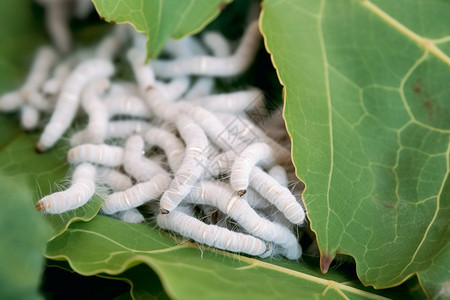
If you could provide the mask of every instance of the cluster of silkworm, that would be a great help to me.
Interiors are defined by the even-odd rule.
[[[71,148],[67,155],[68,162],[74,166],[70,188],[42,197],[35,207],[44,213],[59,214],[83,206],[92,198],[99,186],[107,186],[109,192],[104,198],[101,212],[128,222],[144,223],[143,209],[151,203],[159,204],[156,216],[159,227],[172,231],[203,244],[226,250],[264,257],[282,255],[290,259],[298,259],[303,253],[293,229],[305,222],[305,214],[298,195],[287,184],[295,180],[290,151],[280,142],[287,136],[282,119],[272,120],[267,132],[253,121],[251,112],[265,109],[264,96],[261,90],[254,88],[226,93],[216,93],[215,78],[237,76],[250,66],[261,41],[257,22],[252,22],[246,29],[242,38],[233,53],[229,42],[219,33],[204,33],[201,40],[190,37],[166,43],[165,52],[172,58],[145,63],[145,39],[126,25],[118,25],[92,49],[78,49],[61,59],[54,49],[47,45],[38,50],[25,85],[0,97],[0,111],[20,111],[22,125],[26,130],[38,127],[40,113],[52,113],[35,147],[40,152],[50,149],[68,130],[79,111],[88,117],[87,126],[70,137]],[[123,52],[133,71],[136,82],[111,79],[116,69],[113,60]]]

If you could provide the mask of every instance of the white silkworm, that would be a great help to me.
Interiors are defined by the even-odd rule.
[[[117,167],[121,165],[123,161],[123,157],[124,151],[121,147],[102,144],[97,145],[91,144],[84,144],[75,147],[69,150],[67,156],[68,162],[74,164],[84,162],[88,162],[105,166],[112,167]]]
[[[173,79],[168,83],[164,83],[159,81],[154,82],[155,87],[159,89],[164,99],[169,102],[172,102],[178,99],[188,90],[190,83],[190,79],[186,76],[182,77],[180,77]]]
[[[124,45],[127,38],[129,29],[127,24],[117,24],[113,29],[112,33],[109,34],[102,39],[97,47],[96,52],[96,57],[112,60],[117,53]]]
[[[114,193],[108,196],[103,203],[102,210],[107,214],[112,214],[116,212],[126,210],[137,207],[147,202],[157,199],[167,188],[170,182],[170,176],[165,172],[156,175],[146,182],[139,183],[124,191]]]
[[[225,117],[225,115],[222,115],[229,120],[230,124],[237,127],[237,131],[243,131],[245,130],[251,132],[255,136],[262,142],[267,143],[273,150],[276,156],[276,161],[280,164],[284,166],[282,167],[289,168],[288,173],[293,168],[291,160],[291,154],[290,150],[285,148],[269,137],[264,133],[264,131],[249,120],[245,118],[239,118],[239,122],[236,122],[236,118]]]
[[[133,135],[127,139],[125,146],[124,154],[123,159],[123,166],[125,171],[139,182],[145,182],[149,180],[157,174],[166,172],[159,164],[151,160],[144,157],[143,155],[145,143],[142,137],[138,135]]]
[[[127,53],[127,58],[132,68],[134,73],[141,92],[143,94],[148,90],[153,87],[155,83],[155,79],[153,71],[148,65],[144,64],[145,58],[145,53],[137,48],[131,48]]]
[[[39,120],[40,113],[39,112],[36,108],[31,105],[27,104],[24,104],[21,109],[21,116],[20,114],[21,121],[21,125],[24,130],[32,130],[36,128],[38,124]]]
[[[286,187],[287,187],[288,183],[288,178],[286,172],[286,171],[283,167],[279,165],[276,165],[269,169],[270,170],[266,173],[269,175],[278,182],[281,186]]]
[[[215,83],[213,78],[207,77],[201,77],[196,80],[193,85],[186,93],[183,98],[186,100],[190,100],[195,99],[209,95],[214,88]]]
[[[138,224],[140,223],[144,223],[145,221],[144,217],[143,216],[139,211],[139,210],[135,208],[132,208],[127,210],[118,212],[118,218],[123,221],[125,222]]]
[[[219,76],[224,77],[238,75],[247,69],[252,62],[258,48],[261,37],[258,27],[258,23],[255,21],[250,24],[246,30],[236,51],[232,56],[226,57],[200,56],[176,59],[168,62],[159,60],[155,60],[152,64],[156,75],[162,77],[167,78],[190,75],[190,74],[197,75]]]
[[[3,95],[0,101],[0,110],[8,112],[15,111],[21,107],[24,103],[28,103],[34,106],[34,104],[28,102],[30,97],[37,97],[39,90],[48,76],[50,70],[57,60],[57,54],[50,46],[43,46],[38,49],[34,58],[29,72],[24,84],[20,87],[18,91],[14,91]],[[31,129],[35,126],[28,127],[31,123],[23,124],[22,122],[22,126],[27,129]],[[29,111],[31,110],[27,109],[25,110]]]
[[[53,214],[57,214],[78,208],[86,203],[95,193],[95,177],[96,170],[94,166],[87,163],[78,165],[72,176],[72,185],[67,190],[54,193],[43,198],[36,203],[36,209],[40,211]]]
[[[305,214],[302,207],[288,189],[280,184],[272,177],[258,167],[253,167],[250,173],[250,184],[254,189],[271,203],[275,205],[286,217],[291,222],[294,224],[302,224],[305,218]]]
[[[194,204],[205,204],[214,206],[218,208],[227,215],[236,221],[249,233],[264,240],[276,243],[282,247],[282,254],[290,259],[298,259],[301,255],[301,248],[295,236],[285,227],[261,217],[250,207],[246,200],[235,195],[228,187],[212,182],[202,182],[194,188],[186,199],[186,202]]]
[[[61,88],[66,80],[78,59],[76,56],[72,56],[58,64],[53,71],[52,77],[51,77],[45,81],[42,87],[42,92],[47,95],[55,95],[59,93]]]
[[[74,71],[70,74],[63,87],[50,120],[46,126],[36,146],[37,151],[42,152],[53,146],[56,142],[63,134],[71,124],[75,116],[79,104],[81,91],[88,82],[96,78],[110,76],[114,71],[114,67],[111,62],[103,59],[95,59],[85,61],[76,67]]]
[[[195,107],[190,109],[190,114],[195,122],[203,129],[212,142],[224,151],[233,150],[239,153],[241,148],[247,146],[248,143],[243,141],[238,135],[234,134],[227,129],[224,125],[214,114],[207,110],[200,107]]]
[[[57,61],[57,55],[55,51],[50,46],[44,46],[38,49],[33,62],[28,76],[24,84],[21,89],[21,92],[24,99],[27,100],[30,94],[38,91],[41,87],[47,78],[50,70]]]
[[[144,121],[130,120],[121,120],[119,121],[110,121],[108,124],[105,140],[109,139],[120,138],[125,138],[133,134],[138,134],[146,132],[149,128],[153,127],[149,123]],[[81,130],[72,135],[70,142],[71,146],[74,147],[85,143],[89,143],[87,130]]]
[[[183,143],[180,139],[170,132],[164,129],[159,128],[151,128],[145,132],[144,138],[147,143],[151,146],[157,146],[164,150],[170,167],[173,172],[177,172],[181,165],[183,161],[185,153],[185,147]]]
[[[179,40],[174,40],[170,39],[165,43],[164,51],[175,57],[179,58],[183,58],[190,57],[194,55],[205,54],[206,52],[199,42],[192,36],[189,36]]]
[[[105,184],[111,187],[115,191],[123,191],[132,187],[133,184],[130,177],[114,169],[109,168],[105,167],[97,167],[97,181],[101,184]]]
[[[235,114],[240,113],[246,110],[250,110],[256,107],[264,106],[264,96],[260,90],[255,88],[253,88],[246,91],[241,91],[230,93],[212,95],[200,98],[190,101],[194,104],[208,110],[213,111]]]
[[[202,40],[207,47],[211,50],[214,56],[219,57],[226,57],[230,56],[231,53],[230,44],[222,34],[218,32],[207,32],[202,35]]]
[[[255,165],[260,162],[266,165],[272,165],[275,161],[275,156],[271,147],[264,143],[256,143],[251,145],[244,149],[240,155],[236,159],[232,166],[230,177],[230,183],[233,189],[241,196],[245,193],[247,188],[249,184],[249,180],[250,174]]]
[[[148,106],[155,116],[163,120],[174,123],[178,119],[180,115],[192,108],[193,106],[183,101],[181,102],[174,102],[176,103],[169,102],[165,99],[159,87],[155,87],[147,91],[145,99]]]
[[[110,118],[116,115],[121,115],[134,117],[141,118],[149,118],[153,115],[145,103],[144,100],[136,96],[128,95],[112,95],[112,92],[111,95],[104,98],[104,103],[107,109],[107,112]]]
[[[162,213],[168,213],[178,205],[190,191],[194,185],[199,179],[204,174],[208,159],[206,155],[206,151],[209,144],[208,140],[203,131],[193,120],[183,114],[178,119],[176,123],[177,128],[186,145],[186,150],[183,162],[175,174],[174,178],[171,182],[168,189],[164,192],[160,202],[160,209]]]
[[[250,235],[236,232],[214,225],[208,225],[181,211],[178,208],[167,215],[160,214],[157,219],[158,225],[163,229],[175,231],[185,237],[191,238],[197,242],[203,244],[217,248],[233,252],[244,253],[251,255],[257,255],[263,257],[267,257],[271,255],[271,249],[261,240]]]
[[[105,91],[109,88],[110,84],[109,80],[105,78],[99,78],[93,80],[87,84],[82,95],[81,100],[81,104],[86,113],[88,114],[89,118],[88,124],[86,129],[87,131],[88,140],[92,143],[97,144],[103,143],[105,139],[108,123],[109,116],[105,104],[100,97]]]
[[[64,54],[69,52],[72,46],[72,38],[69,26],[69,22],[70,6],[68,2],[64,0],[38,0],[37,2],[45,6],[45,14],[46,27],[54,44],[59,51]]]
[[[18,110],[23,105],[24,101],[19,91],[13,91],[3,94],[0,98],[0,111],[7,112],[13,112]]]

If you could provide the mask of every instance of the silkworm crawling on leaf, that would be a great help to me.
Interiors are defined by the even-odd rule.
[[[84,144],[75,147],[69,150],[67,157],[69,163],[75,164],[84,162],[88,162],[105,166],[112,167],[119,167],[123,162],[124,149],[120,147],[103,144],[96,145],[94,144]]]
[[[240,253],[245,253],[251,255],[255,255],[263,257],[267,257],[271,255],[271,248],[261,240],[250,235],[236,232],[214,225],[208,225],[189,215],[177,208],[169,214],[159,214],[157,220],[158,224],[161,228],[174,231],[185,237],[191,238],[197,242],[203,244],[228,251]]]
[[[96,170],[94,166],[87,163],[77,166],[72,176],[72,185],[67,190],[54,193],[43,198],[36,203],[36,209],[40,211],[53,214],[57,214],[78,208],[85,204],[95,193],[95,184]]]
[[[231,56],[227,57],[198,56],[187,58],[176,59],[168,62],[160,60],[157,60],[152,63],[156,75],[165,78],[169,78],[188,75],[202,75],[224,77],[235,76],[241,73],[247,69],[253,60],[258,48],[261,37],[258,27],[258,23],[255,21],[248,26],[235,53]]]
[[[85,61],[76,67],[71,73],[64,84],[61,92],[50,120],[46,126],[36,146],[36,150],[42,152],[52,147],[68,128],[72,122],[76,114],[79,105],[80,97],[82,90],[87,83],[95,78],[104,77],[108,77],[114,73],[114,67],[110,61],[102,59],[94,59]]]
[[[124,150],[123,163],[124,170],[130,175],[135,178],[139,182],[144,182],[150,180],[154,175],[162,173],[166,173],[166,171],[157,163],[143,156],[145,146],[144,141],[142,137],[138,135],[133,135],[127,139]]]
[[[151,201],[156,201],[161,194],[166,190],[171,180],[169,175],[165,172],[156,175],[146,182],[139,183],[124,191],[114,193],[107,196],[102,206],[102,210],[107,214],[112,214],[119,211],[122,211],[137,207]]]
[[[203,131],[193,120],[186,116],[180,116],[176,124],[178,130],[186,145],[186,149],[185,156],[181,165],[177,171],[167,190],[163,195],[160,202],[160,210],[164,213],[168,213],[178,205],[190,191],[195,183],[201,178],[205,171],[208,160],[206,153],[209,143],[207,138]]]
[[[99,144],[104,142],[106,135],[109,117],[105,103],[101,98],[102,94],[109,88],[110,84],[109,80],[105,78],[97,78],[87,84],[82,95],[81,104],[83,108],[89,116],[88,124],[86,129],[87,133],[87,137],[90,143]]]
[[[250,173],[250,185],[260,194],[271,203],[275,205],[285,216],[290,221],[294,224],[302,224],[305,219],[305,214],[302,206],[298,203],[296,199],[287,188],[278,183],[275,179],[258,167],[254,167]]]
[[[301,256],[302,250],[295,236],[285,227],[270,221],[258,215],[250,206],[245,199],[235,195],[232,190],[222,184],[213,182],[202,182],[195,186],[184,202],[195,204],[204,204],[214,206],[218,208],[227,215],[238,223],[249,233],[264,240],[272,242],[282,246],[281,254],[290,259],[297,259]]]

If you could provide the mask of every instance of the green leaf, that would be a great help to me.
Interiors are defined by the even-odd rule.
[[[46,241],[49,237],[50,229],[39,213],[35,211],[31,200],[31,191],[23,187],[27,185],[25,177],[12,177],[8,175],[2,170],[0,173],[0,189],[2,192],[0,200],[0,204],[2,208],[0,211],[0,282],[0,299],[34,299],[38,297],[37,290],[44,261],[43,254],[45,250]]]
[[[324,276],[316,269],[307,264],[284,260],[268,259],[262,261],[217,250],[200,248],[195,244],[188,242],[178,244],[158,230],[147,225],[130,224],[102,216],[98,216],[89,222],[79,222],[71,224],[67,230],[48,244],[46,256],[54,260],[67,260],[73,270],[84,275],[92,275],[100,273],[119,274],[128,269],[132,276],[130,280],[134,282],[139,275],[134,273],[132,267],[144,263],[151,267],[158,275],[167,294],[173,298],[191,299],[200,295],[205,298],[247,299],[249,295],[262,299],[271,299],[278,293],[289,300],[301,295],[306,298],[317,297],[327,299],[343,298],[347,297],[354,299],[381,298],[377,294],[362,290],[362,286],[346,275],[333,272]],[[141,293],[146,290],[142,277],[138,283]],[[155,280],[150,276],[147,280]],[[122,273],[119,277],[126,276]]]
[[[200,31],[219,14],[223,6],[232,0],[191,0],[193,1],[181,0],[150,1],[140,0],[93,0],[98,12],[106,21],[114,23],[131,23],[137,31],[146,33],[147,37],[147,57],[151,59],[157,57],[162,49],[166,41],[170,38],[179,39],[183,37]]]
[[[298,176],[307,184],[303,197],[312,228],[317,233],[323,271],[327,270],[329,264],[337,252],[349,254],[355,258],[358,274],[363,283],[382,288],[398,285],[413,274],[439,273],[442,278],[448,280],[448,268],[439,267],[441,255],[449,242],[450,196],[449,159],[450,141],[450,67],[450,17],[450,2],[437,0],[371,1],[364,0],[314,1],[287,1],[265,0],[262,27],[268,48],[285,89],[285,117],[293,144],[293,156]],[[426,285],[431,297],[435,289]]]

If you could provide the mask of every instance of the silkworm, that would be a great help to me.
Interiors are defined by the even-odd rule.
[[[209,95],[214,88],[215,83],[213,78],[209,77],[201,77],[196,80],[192,86],[186,93],[183,98],[185,100],[191,100],[195,99]]]
[[[52,40],[56,47],[61,53],[65,54],[69,52],[72,46],[72,38],[69,26],[69,22],[70,6],[67,1],[55,0],[37,0],[40,4],[45,6],[45,18],[47,31],[48,31]]]
[[[250,235],[236,232],[214,225],[209,225],[202,222],[193,217],[188,215],[177,208],[168,215],[160,214],[157,218],[157,223],[161,228],[174,231],[185,237],[191,238],[197,242],[203,244],[220,249],[240,253],[245,253],[251,255],[257,255],[263,257],[267,257],[271,255],[271,248],[259,239]]]
[[[153,87],[155,83],[155,79],[153,71],[148,65],[144,64],[145,56],[144,52],[137,48],[131,48],[127,53],[127,58],[132,68],[137,82],[139,86],[142,93],[145,93],[149,89]]]
[[[302,224],[305,218],[305,214],[302,207],[288,189],[280,184],[272,177],[266,173],[259,167],[253,167],[250,173],[250,185],[260,194],[271,203],[275,205],[286,217],[291,222],[294,224]]]
[[[209,144],[208,140],[202,129],[191,119],[183,114],[178,119],[176,123],[177,128],[186,145],[186,149],[185,156],[181,165],[177,171],[167,190],[164,193],[160,201],[160,209],[162,213],[168,213],[178,205],[190,191],[194,185],[204,173],[207,164],[208,158],[206,155],[206,151]]]
[[[227,113],[236,114],[240,113],[246,110],[250,110],[256,107],[264,106],[264,96],[260,90],[255,88],[253,88],[246,91],[240,91],[236,92],[212,95],[196,99],[191,101],[192,103],[210,111],[214,111]]]
[[[224,151],[233,150],[237,152],[240,152],[242,148],[248,146],[248,141],[244,141],[239,134],[234,134],[228,130],[228,129],[214,114],[207,110],[200,107],[194,107],[190,109],[190,114],[195,122],[203,129],[212,142]]]
[[[13,91],[3,94],[0,98],[0,111],[7,112],[13,112],[18,110],[23,105],[24,101],[19,91]]]
[[[67,156],[68,162],[74,164],[84,162],[88,162],[105,166],[112,167],[117,167],[121,165],[123,161],[123,157],[124,151],[121,147],[102,144],[97,145],[91,144],[84,144],[75,147],[69,150]]]
[[[165,172],[154,176],[148,181],[136,184],[130,188],[124,191],[114,193],[107,196],[102,206],[102,210],[107,214],[112,214],[116,212],[126,210],[137,207],[147,202],[155,200],[166,190],[171,180],[169,175]]]
[[[183,161],[185,153],[185,147],[183,143],[180,139],[170,132],[164,129],[154,127],[149,129],[145,133],[144,138],[147,143],[151,146],[157,146],[164,150],[170,167],[173,172],[177,172],[181,165]]]
[[[152,112],[148,108],[145,104],[144,100],[136,96],[128,95],[114,95],[111,94],[103,99],[104,104],[106,107],[109,118],[118,115],[140,118],[149,118],[153,116]]]
[[[72,185],[64,191],[54,193],[43,198],[36,203],[36,209],[40,211],[53,214],[57,214],[78,208],[85,204],[95,193],[95,178],[96,170],[94,166],[88,163],[84,163],[77,166],[72,176]]]
[[[226,57],[230,56],[231,53],[230,44],[223,35],[218,32],[205,32],[202,36],[202,40],[205,45],[211,50],[214,56],[219,57]]]
[[[159,164],[151,160],[146,158],[142,155],[144,151],[144,141],[142,137],[138,135],[133,135],[127,139],[125,146],[124,154],[123,159],[123,166],[125,171],[139,182],[144,182],[149,180],[157,174],[166,172]]]
[[[38,124],[39,120],[40,113],[39,112],[36,108],[31,105],[27,104],[24,104],[21,109],[21,116],[20,114],[21,121],[21,125],[24,130],[32,130],[36,128]]]
[[[97,47],[96,52],[96,57],[112,60],[116,55],[122,46],[123,47],[128,36],[129,25],[125,24],[117,24],[113,29],[111,33],[107,35],[102,39]]]
[[[140,223],[144,223],[145,221],[144,217],[143,216],[139,211],[139,210],[135,208],[132,208],[127,210],[118,212],[117,215],[119,219],[125,222],[138,224]]]
[[[149,128],[153,127],[149,123],[145,121],[131,120],[120,120],[116,121],[112,121],[108,122],[107,132],[106,133],[105,140],[119,138],[125,138],[133,134],[138,134],[146,132]],[[88,135],[88,131],[84,129],[73,134],[70,140],[70,145],[73,147],[86,143],[89,143]]]
[[[3,95],[0,102],[0,110],[10,112],[18,110],[24,103],[28,102],[29,97],[37,93],[45,81],[52,66],[56,63],[57,55],[55,51],[50,46],[42,46],[37,51],[34,58],[29,72],[24,84],[20,87],[18,91],[14,91]]]
[[[235,195],[232,190],[222,184],[218,184],[214,182],[201,182],[194,188],[186,199],[185,203],[200,204],[205,204],[215,206],[231,218],[238,222],[245,230],[251,234],[264,240],[276,243],[282,247],[282,254],[290,259],[298,259],[301,255],[301,248],[295,236],[286,228],[278,224],[261,217],[250,207],[246,200]]]
[[[21,92],[24,98],[24,99],[28,99],[29,94],[37,91],[42,86],[49,75],[50,70],[56,62],[58,57],[54,49],[48,46],[44,46],[38,49],[32,64],[31,69],[24,84],[21,89]]]
[[[165,44],[164,51],[177,58],[183,58],[190,57],[194,55],[205,54],[206,52],[199,42],[192,36],[189,36],[182,39],[178,40],[169,39]]]
[[[86,130],[88,139],[90,143],[99,144],[104,142],[108,124],[109,115],[105,104],[101,98],[101,95],[109,88],[110,84],[109,80],[105,78],[99,78],[87,83],[81,98],[81,105],[88,115],[89,119]]]
[[[257,22],[255,21],[250,24],[247,28],[236,51],[232,56],[226,57],[200,56],[177,59],[168,62],[159,60],[155,60],[152,64],[155,72],[159,77],[167,78],[190,75],[202,75],[226,77],[238,75],[247,69],[252,62],[258,48],[261,37],[259,31]]]
[[[94,59],[85,61],[76,67],[71,73],[65,82],[50,120],[46,126],[36,146],[37,151],[42,152],[53,146],[56,142],[63,134],[71,124],[75,116],[79,104],[81,91],[88,82],[99,77],[109,77],[114,71],[114,67],[110,61],[99,59]]]
[[[175,123],[178,118],[181,115],[192,108],[192,105],[183,101],[181,102],[174,102],[176,103],[169,102],[165,99],[163,94],[159,87],[155,87],[146,91],[145,99],[148,106],[155,116],[162,120]]]
[[[252,170],[257,163],[260,163],[271,166],[270,165],[274,164],[275,160],[274,154],[272,148],[268,145],[264,143],[256,143],[249,146],[243,150],[241,154],[237,157],[232,166],[230,177],[230,183],[233,189],[241,196],[246,193],[246,188],[248,187],[250,174]]]
[[[105,167],[97,167],[97,177],[96,181],[101,184],[105,184],[111,187],[115,191],[123,191],[127,189],[132,187],[133,184],[130,177],[114,169]]]
[[[78,60],[78,56],[74,55],[70,57],[57,64],[53,71],[52,76],[45,81],[42,86],[42,92],[47,95],[55,95],[59,93],[64,83]]]
[[[287,168],[288,172],[292,171],[293,167],[291,159],[291,154],[290,150],[285,148],[265,134],[264,131],[249,120],[245,118],[239,118],[239,122],[236,122],[236,118],[233,118],[228,115],[228,117],[225,115],[218,115],[218,117],[222,116],[228,119],[229,123],[237,127],[237,130],[242,131],[246,131],[251,132],[254,136],[258,137],[259,141],[263,142],[269,145],[273,150],[274,155],[275,153],[277,163],[281,164],[283,167]],[[224,121],[226,125],[228,123]]]
[[[165,83],[158,81],[155,82],[155,87],[159,89],[164,99],[169,102],[172,102],[178,99],[188,90],[190,84],[190,80],[191,79],[186,76],[182,77],[180,77],[173,79],[168,83]]]

